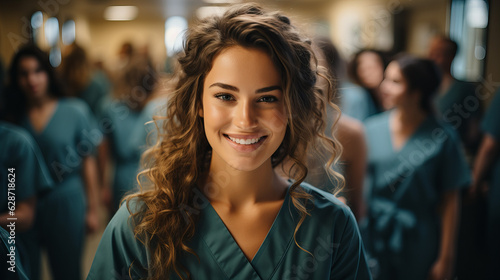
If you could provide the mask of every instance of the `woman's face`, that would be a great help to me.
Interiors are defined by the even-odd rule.
[[[393,61],[387,66],[384,79],[381,85],[382,103],[385,110],[391,109],[391,108],[404,105],[410,102],[411,97],[408,91],[408,85],[406,80],[402,73],[398,63]]]
[[[47,91],[49,83],[48,73],[42,68],[39,62],[35,57],[28,56],[20,59],[18,67],[18,84],[28,99],[35,99],[43,97],[47,95]]]
[[[383,63],[380,57],[376,53],[372,52],[364,52],[358,56],[357,74],[362,85],[369,89],[375,89],[379,86],[383,79],[384,71],[383,67]]]
[[[206,136],[212,148],[212,164],[223,164],[242,171],[253,171],[268,161],[283,141],[287,125],[286,109],[284,103],[284,95],[280,75],[268,54],[262,50],[237,46],[224,49],[214,60],[210,71],[205,78],[203,89],[202,108],[199,113],[203,117]]]

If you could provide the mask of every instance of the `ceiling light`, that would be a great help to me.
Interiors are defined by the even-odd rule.
[[[222,15],[228,8],[229,7],[210,6],[203,6],[205,7],[201,7],[196,10],[196,16],[200,19],[202,19],[206,17],[218,15]]]
[[[240,3],[243,1],[241,0],[202,0],[206,3],[213,4],[231,4]]]
[[[138,13],[138,8],[135,6],[110,6],[105,9],[104,13],[104,17],[106,20],[113,21],[128,21],[132,20],[136,18]]]

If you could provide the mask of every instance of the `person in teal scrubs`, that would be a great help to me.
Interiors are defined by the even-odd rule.
[[[75,43],[67,46],[67,54],[63,57],[62,62],[59,68],[61,76],[68,88],[68,91],[71,96],[77,97],[86,102],[96,117],[102,112],[105,101],[109,99],[111,88],[111,84],[103,71],[92,69],[91,64],[88,58],[87,53],[84,49]]]
[[[328,168],[325,168],[331,155],[325,150],[318,153],[312,150],[308,155],[308,164],[309,170],[305,181],[323,190],[334,193],[338,196],[342,197],[350,208],[358,221],[363,219],[365,208],[365,204],[363,200],[363,184],[365,179],[367,151],[363,124],[359,121],[343,114],[338,118],[339,113],[330,106],[327,106],[325,135],[332,138],[332,132],[342,145],[343,149],[342,154],[339,161],[333,165],[334,170],[343,175],[345,180],[345,185],[341,191],[337,184],[331,177],[328,172]],[[325,67],[325,72],[329,77],[336,93],[340,93],[342,84],[338,84],[344,75],[342,74],[340,56],[335,47],[329,38],[322,37],[314,38],[313,47],[319,65]],[[326,91],[329,83],[320,83],[322,90]],[[334,104],[338,104],[339,98],[334,97],[332,101]],[[334,133],[332,129],[334,122],[338,122]],[[335,96],[343,99],[344,96]]]
[[[140,192],[128,197],[109,224],[102,238],[87,279],[260,279],[370,279],[363,246],[355,219],[349,209],[335,197],[303,182],[307,169],[304,156],[308,145],[325,132],[322,128],[323,114],[316,105],[323,96],[315,86],[317,77],[311,63],[313,54],[309,42],[298,33],[287,17],[277,12],[268,12],[255,4],[234,5],[224,15],[208,17],[188,30],[184,51],[179,58],[178,84],[169,99],[166,119],[158,136],[158,143],[145,153],[145,168]],[[285,174],[290,178],[280,177],[275,169],[287,158],[296,164]],[[325,137],[334,153],[338,158],[338,143]],[[326,96],[332,98],[330,89]]]
[[[20,127],[4,121],[0,121],[0,190],[2,195],[0,197],[0,226],[7,229],[10,223],[15,222],[15,231],[16,235],[14,240],[15,244],[9,244],[16,247],[16,251],[21,252],[16,258],[16,263],[22,265],[27,276],[30,276],[30,263],[26,249],[32,246],[32,243],[36,236],[36,231],[33,227],[36,214],[36,202],[38,197],[51,190],[53,183],[46,165],[42,154],[37,145],[29,133]],[[11,215],[11,209],[14,209],[13,213],[15,216]]]
[[[477,83],[461,81],[454,78],[451,73],[451,66],[458,49],[457,43],[445,36],[436,36],[431,41],[428,53],[428,57],[438,65],[442,72],[442,81],[440,85],[438,94],[435,97],[434,102],[440,117],[457,131],[469,157],[472,158],[477,152],[481,138],[480,123],[482,112],[482,104],[476,94]]]
[[[500,197],[500,115],[500,88],[496,92],[482,121],[482,128],[484,135],[474,166],[474,182],[470,191],[473,194],[483,193],[485,188],[483,186],[485,182],[488,182],[487,195],[487,228],[488,260],[488,279],[493,279],[498,276],[497,266],[500,261],[500,243],[498,237],[500,234],[500,209],[499,205]]]
[[[439,84],[440,75],[433,61],[418,58],[408,55],[401,55],[388,65],[381,88],[384,98],[384,106],[394,109],[366,120],[366,133],[368,137],[368,167],[369,179],[367,204],[369,205],[368,216],[362,227],[363,237],[369,253],[377,265],[373,267],[374,279],[453,279],[453,260],[456,252],[455,248],[456,234],[459,219],[460,189],[469,186],[471,177],[459,139],[453,129],[436,118],[432,110],[432,97]]]
[[[146,123],[152,121],[155,110],[163,104],[165,100],[151,100],[156,89],[157,77],[158,75],[151,64],[147,59],[137,58],[130,62],[124,71],[119,82],[120,86],[121,96],[111,101],[106,107],[100,118],[100,127],[105,137],[99,152],[100,161],[105,169],[102,186],[108,193],[110,188],[108,169],[111,165],[107,162],[112,160],[114,168],[112,191],[112,212],[114,213],[119,207],[121,199],[130,191],[136,191],[137,182],[136,177],[139,170],[140,158],[147,146],[149,132],[156,129],[153,123]],[[153,142],[150,136],[149,143]],[[139,91],[142,95],[136,95]]]
[[[37,47],[28,45],[20,49],[13,58],[10,70],[10,81],[6,101],[9,105],[8,117],[25,128],[34,138],[42,152],[54,184],[54,189],[38,200],[37,207],[37,215],[35,223],[38,244],[47,250],[53,279],[81,279],[81,259],[85,230],[94,231],[98,225],[98,219],[96,211],[98,179],[94,153],[102,137],[89,108],[84,102],[73,98],[65,98],[62,89],[58,84],[53,68],[49,64],[48,56]],[[39,279],[39,246],[30,246],[29,251],[30,257],[33,261],[32,270],[32,279]]]

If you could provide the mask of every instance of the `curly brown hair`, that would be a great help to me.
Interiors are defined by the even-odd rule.
[[[179,256],[184,252],[197,254],[186,245],[187,241],[194,236],[197,212],[185,210],[195,208],[196,199],[194,189],[202,183],[209,169],[211,154],[211,148],[205,135],[203,120],[198,113],[201,107],[204,79],[211,69],[214,58],[223,50],[233,46],[261,49],[268,53],[276,66],[281,76],[288,121],[285,137],[280,146],[271,157],[273,167],[280,165],[285,159],[292,163],[286,175],[295,180],[290,187],[289,191],[293,204],[301,214],[301,218],[295,230],[295,234],[308,214],[306,204],[310,196],[298,186],[308,174],[305,160],[308,144],[318,137],[323,140],[333,154],[329,164],[335,163],[341,150],[340,143],[324,136],[324,120],[326,105],[331,103],[332,88],[324,95],[316,85],[318,74],[317,63],[311,48],[311,42],[300,35],[287,17],[277,12],[268,12],[256,4],[243,4],[234,6],[223,15],[206,18],[187,31],[184,51],[178,59],[177,85],[168,103],[166,117],[154,117],[158,130],[158,142],[144,154],[142,159],[145,169],[138,176],[141,191],[126,198],[128,207],[131,199],[137,199],[142,203],[141,210],[133,214],[135,237],[145,244],[151,255],[148,268],[149,279],[166,279],[173,272],[181,278],[190,278],[190,273],[179,263]]]

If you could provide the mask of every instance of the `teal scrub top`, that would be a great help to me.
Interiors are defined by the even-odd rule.
[[[451,128],[430,116],[424,121],[398,152],[393,149],[389,123],[392,110],[366,120],[366,132],[369,152],[368,157],[368,178],[367,193],[368,217],[361,226],[368,253],[378,262],[378,279],[426,279],[431,266],[437,257],[440,241],[440,225],[439,204],[443,193],[469,186],[471,179],[471,173],[456,133]]]
[[[82,101],[76,98],[63,98],[58,100],[55,111],[43,130],[39,132],[34,130],[27,116],[23,119],[22,124],[33,137],[38,144],[42,152],[52,177],[57,187],[63,185],[70,180],[74,182],[76,178],[81,181],[81,168],[83,157],[95,155],[96,148],[100,143],[102,139],[102,135],[88,106]]]
[[[137,185],[136,177],[139,170],[140,159],[142,154],[149,145],[154,144],[156,127],[153,123],[146,123],[152,120],[153,116],[164,101],[149,103],[140,111],[131,110],[124,101],[112,101],[106,107],[100,119],[102,133],[109,138],[112,156],[115,164],[114,171],[113,189],[114,195],[114,204],[117,209],[119,206],[119,202],[126,193],[135,189]]]
[[[301,187],[312,195],[312,202],[308,206],[309,215],[296,233],[296,240],[301,246],[313,254],[313,257],[300,249],[293,241],[294,230],[300,217],[293,205],[287,191],[283,205],[259,250],[251,261],[247,259],[208,200],[200,191],[194,190],[200,200],[199,215],[195,236],[186,244],[197,253],[199,260],[193,255],[186,253],[181,254],[180,261],[190,272],[192,279],[371,279],[366,260],[362,243],[355,219],[350,210],[332,195],[304,183]],[[130,212],[124,203],[109,224],[101,240],[87,279],[91,280],[106,279],[128,279],[129,266],[133,261],[132,279],[139,279],[148,276],[138,266],[147,267],[150,256],[145,248],[134,236],[129,220]],[[130,209],[137,212],[138,204],[131,202]],[[179,279],[173,272],[170,279]]]
[[[83,91],[79,93],[79,97],[87,103],[94,115],[99,115],[102,111],[105,101],[108,97],[111,90],[111,86],[109,81],[105,74],[101,71],[98,71],[92,74],[89,84]]]
[[[369,117],[375,115],[381,111],[377,106],[371,97],[367,90],[359,86],[349,82],[341,82],[338,88],[340,95],[340,105],[342,113],[354,118],[360,121],[364,121]]]
[[[1,177],[0,213],[6,212],[8,206],[7,202],[8,178],[9,174],[13,174],[15,181],[15,201],[19,203],[38,194],[48,191],[52,188],[53,183],[41,152],[38,146],[30,135],[22,128],[6,122],[0,121],[0,179]],[[15,168],[12,173],[7,170],[11,168]]]
[[[436,96],[434,103],[439,114],[446,123],[455,128],[455,129],[465,145],[472,145],[468,140],[469,127],[466,123],[479,117],[481,113],[481,108],[480,103],[477,97],[475,97],[476,85],[475,83],[455,80],[450,86],[446,93]],[[474,108],[474,104],[469,101],[473,100],[477,102],[477,107],[475,110],[469,111],[469,109]]]

